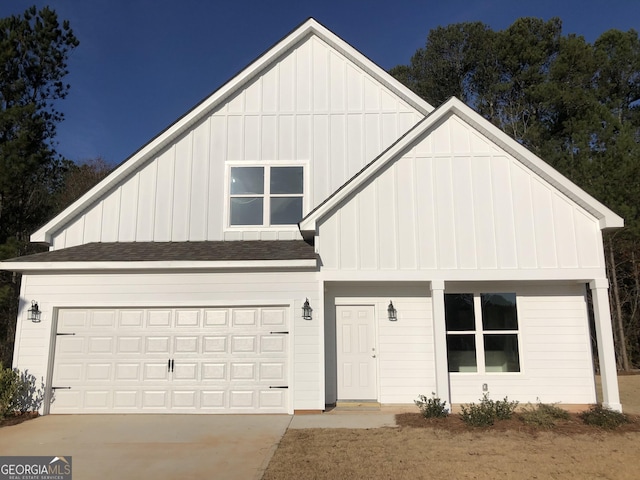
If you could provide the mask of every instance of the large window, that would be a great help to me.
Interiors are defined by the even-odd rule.
[[[229,222],[231,226],[267,226],[296,224],[302,219],[303,205],[303,166],[244,166],[230,168],[230,181],[229,192],[230,196],[229,215]]]
[[[461,293],[459,294],[445,294],[445,318],[447,333],[448,365],[449,372],[520,372],[520,366],[518,344],[518,323],[515,293],[485,293],[481,294]]]

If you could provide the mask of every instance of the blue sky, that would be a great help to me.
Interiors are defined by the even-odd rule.
[[[383,68],[408,63],[415,50],[423,45],[430,29],[464,21],[482,21],[496,30],[504,29],[519,17],[530,16],[546,19],[557,16],[563,20],[563,32],[581,35],[591,42],[608,29],[640,30],[640,0],[394,0],[340,0],[236,1],[204,0],[0,0],[0,17],[21,13],[30,5],[49,5],[58,12],[59,18],[69,20],[80,44],[69,61],[71,92],[59,106],[67,118],[58,128],[58,151],[67,158],[80,161],[101,156],[110,163],[118,164],[220,86],[307,18],[312,16]]]

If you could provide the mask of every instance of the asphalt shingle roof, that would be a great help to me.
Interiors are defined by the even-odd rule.
[[[226,261],[259,260],[298,260],[317,259],[313,246],[301,240],[292,240],[288,241],[212,241],[190,242],[129,242],[107,243],[92,243],[5,260],[11,262],[104,262],[185,261]]]

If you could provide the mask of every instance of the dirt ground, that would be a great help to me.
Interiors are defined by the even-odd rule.
[[[436,421],[430,422],[405,414],[398,417],[400,427],[364,430],[328,429],[289,430],[283,438],[262,480],[311,479],[427,479],[437,478],[458,479],[611,479],[619,480],[640,478],[640,456],[637,452],[640,444],[640,420],[634,417],[634,423],[612,432],[584,426],[575,416],[552,431],[538,430],[526,427],[518,420],[509,421],[488,429],[475,429],[467,427],[458,419],[448,418],[443,425]],[[640,375],[618,377],[624,411],[630,414],[640,414]]]

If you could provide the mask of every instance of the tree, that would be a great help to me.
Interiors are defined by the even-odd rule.
[[[68,54],[79,44],[67,21],[59,23],[56,12],[46,7],[38,11],[32,6],[21,15],[15,15],[0,19],[0,259],[22,255],[33,250],[28,241],[28,235],[50,215],[52,194],[60,187],[65,164],[55,150],[56,125],[63,119],[63,114],[56,109],[56,103],[67,95],[70,86],[63,81],[67,73]],[[10,364],[16,314],[19,283],[18,276],[0,272],[0,362]]]

